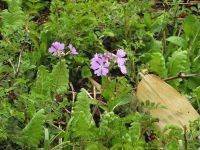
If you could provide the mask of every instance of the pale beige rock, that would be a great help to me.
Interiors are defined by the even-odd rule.
[[[140,101],[144,101],[148,100],[151,102],[160,103],[161,105],[166,107],[166,109],[164,108],[160,108],[152,110],[150,110],[150,112],[154,117],[158,117],[160,121],[159,121],[158,125],[162,128],[164,128],[166,124],[167,125],[174,124],[172,125],[177,125],[181,127],[187,126],[188,128],[189,122],[189,121],[193,121],[199,117],[199,115],[195,109],[192,106],[188,100],[188,99],[183,96],[172,87],[155,75],[152,74],[148,75],[142,75],[143,78],[139,84],[137,88],[137,97]]]

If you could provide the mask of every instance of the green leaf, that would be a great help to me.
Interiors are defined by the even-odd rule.
[[[144,13],[144,23],[149,27],[150,27],[152,23],[151,18],[149,13]]]
[[[88,66],[84,66],[81,71],[82,78],[87,78],[92,76],[92,74],[89,67]]]
[[[196,88],[195,89],[194,91],[196,95],[198,100],[200,100],[200,86]]]
[[[23,138],[22,142],[26,145],[30,146],[31,147],[37,147],[37,146],[39,143],[42,137],[44,132],[43,125],[45,121],[45,119],[44,110],[42,109],[38,111],[33,117],[23,130],[22,133],[22,140]]]
[[[79,93],[77,97],[77,101],[75,102],[74,111],[72,114],[73,119],[72,122],[72,129],[74,137],[80,137],[88,139],[86,138],[91,138],[95,136],[95,131],[94,129],[95,125],[90,109],[90,100],[85,90],[83,88],[80,93]]]
[[[185,72],[187,71],[189,67],[188,66],[189,62],[188,61],[187,51],[182,51],[178,50],[180,51],[175,51],[169,59],[167,64],[168,68],[168,75],[170,76],[174,76],[180,73],[181,72]],[[180,81],[182,80],[180,79],[176,80],[174,80],[169,83],[173,83],[171,84],[174,85],[178,86]]]
[[[115,35],[112,30],[108,29],[105,29],[103,33],[104,36],[110,37],[114,37]]]
[[[68,86],[69,80],[69,72],[67,68],[67,65],[66,65],[64,60],[61,60],[61,61],[57,63],[54,67],[51,75],[52,79],[53,89],[52,88],[53,92],[54,92],[58,94],[63,94],[67,92],[69,85]]]
[[[174,139],[172,140],[166,144],[166,147],[165,145],[164,150],[178,150],[179,148],[177,141]]]
[[[106,77],[102,77],[102,85],[103,93],[102,94],[105,99],[109,101],[114,95],[115,88],[116,84],[116,80],[111,80],[111,81]]]
[[[133,142],[135,142],[140,139],[141,134],[140,136],[141,130],[141,124],[138,122],[134,122],[130,125],[132,126],[129,128],[129,135],[131,135],[131,138]]]
[[[51,80],[50,75],[48,71],[45,67],[46,66],[40,66],[38,69],[37,75],[36,82],[32,90],[32,94],[36,94],[50,98],[48,97],[50,97],[51,87]]]
[[[133,95],[125,95],[125,96],[121,98],[119,102],[113,107],[113,110],[118,107],[129,103],[135,98]]]
[[[8,2],[8,10],[5,10],[2,12],[1,13],[3,25],[3,28],[2,28],[5,34],[9,35],[18,30],[22,29],[22,28],[25,23],[25,19],[26,17],[20,5],[21,5],[21,2],[19,0],[15,0],[13,1],[11,0],[6,2]]]
[[[162,54],[160,53],[153,53],[151,57],[151,59],[149,63],[150,67],[150,71],[157,73],[159,76],[163,78],[166,77],[167,71],[165,64],[165,60]]]
[[[181,47],[186,47],[187,42],[181,37],[176,36],[172,36],[166,39],[166,40],[172,43]]]
[[[200,25],[199,21],[197,17],[193,15],[188,15],[190,16],[187,16],[183,24],[183,29],[186,35],[190,38],[194,38],[196,35],[197,34],[199,33]]]
[[[49,132],[48,128],[44,128],[45,133],[44,146],[44,150],[49,150],[50,148],[50,143],[49,136]]]

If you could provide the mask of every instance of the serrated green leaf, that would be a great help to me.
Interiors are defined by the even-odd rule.
[[[188,60],[187,51],[182,51],[178,50],[180,51],[175,51],[169,59],[167,64],[168,68],[168,76],[174,76],[181,72],[186,72],[188,69],[188,63],[189,65]],[[171,84],[178,86],[180,81],[182,80],[180,79],[176,80],[174,80],[169,83],[173,83]]]
[[[22,140],[23,138],[22,142],[26,145],[30,146],[31,147],[37,147],[37,146],[39,143],[41,139],[44,132],[43,125],[45,121],[44,109],[42,109],[38,111],[33,117],[23,130],[22,133]]]
[[[159,76],[163,78],[166,77],[167,71],[165,64],[165,60],[162,54],[160,53],[154,53],[151,55],[151,59],[149,63],[150,67],[150,71],[157,73]]]
[[[77,101],[75,102],[74,111],[72,114],[73,119],[72,122],[72,128],[73,134],[75,137],[90,138],[94,137],[95,133],[94,126],[95,128],[95,124],[90,110],[90,105],[89,98],[87,94],[83,88],[80,93],[79,93],[77,97]]]
[[[187,60],[188,62],[187,55],[187,51],[175,51],[169,59],[167,64],[168,68],[168,74],[172,76],[175,75],[176,75],[181,72],[185,72],[185,70],[187,66]]]
[[[40,66],[38,69],[37,75],[36,82],[32,90],[32,94],[36,94],[48,97],[50,97],[51,87],[51,80],[50,75],[48,71],[45,66]]]
[[[65,61],[61,61],[57,63],[54,67],[51,75],[52,79],[52,84],[53,88],[52,86],[53,89],[52,89],[54,93],[61,94],[63,94],[67,92],[69,85],[68,86],[69,82],[69,72],[67,68],[67,64],[66,66]]]
[[[7,1],[8,5],[8,10],[3,10],[5,11],[1,12],[3,27],[4,28],[2,28],[4,32],[6,35],[10,35],[11,34],[17,30],[22,29],[23,25],[24,25],[26,16],[25,15],[20,5],[21,5],[21,2],[19,0],[16,0],[12,1]]]

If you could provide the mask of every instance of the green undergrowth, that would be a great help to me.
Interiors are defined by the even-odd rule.
[[[200,14],[200,4],[195,4],[188,7],[182,0],[164,1],[161,6],[150,0],[99,0],[64,0],[2,0],[0,4],[0,102],[0,149],[5,150],[21,149],[26,150],[38,149],[51,150],[65,149],[70,150],[123,150],[163,149],[168,150],[192,150],[200,148],[200,119],[190,123],[190,128],[185,130],[169,124],[162,130],[157,125],[158,119],[152,116],[148,112],[144,112],[144,108],[155,109],[163,106],[147,101],[143,103],[138,102],[135,92],[135,88],[141,79],[139,73],[146,70],[164,79],[171,77],[188,76],[184,78],[166,81],[178,91],[186,96],[195,109],[200,113],[200,42],[200,23],[198,14]],[[127,74],[122,74],[119,69],[115,67],[105,76],[97,77],[90,68],[90,61],[95,53],[114,53],[120,48],[126,52],[126,61]],[[47,51],[54,41],[64,42],[66,48],[69,43],[73,43],[79,55],[66,55],[62,57],[55,57]]]

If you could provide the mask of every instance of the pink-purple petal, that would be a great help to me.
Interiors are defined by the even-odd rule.
[[[109,70],[106,68],[102,68],[101,72],[102,70],[102,75],[106,76],[108,74]]]
[[[119,49],[117,51],[117,55],[116,53],[117,57],[125,57],[126,53],[123,51],[125,50]]]
[[[70,50],[71,54],[75,55],[79,54],[78,53],[75,47],[70,43],[68,47]]]
[[[123,65],[118,67],[121,69],[119,70],[123,73],[121,74],[127,74],[127,70],[125,66]]]

